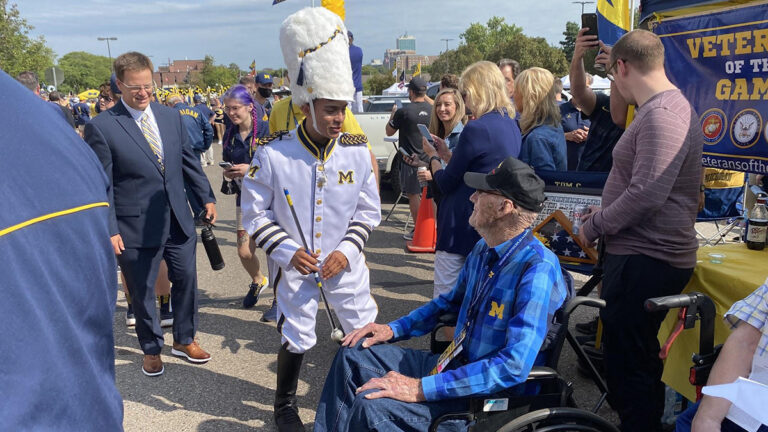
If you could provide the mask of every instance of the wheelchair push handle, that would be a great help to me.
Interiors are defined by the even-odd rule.
[[[667,310],[689,306],[695,302],[699,293],[695,293],[693,294],[682,294],[669,296],[650,298],[646,300],[644,305],[647,312],[652,312],[665,311]]]

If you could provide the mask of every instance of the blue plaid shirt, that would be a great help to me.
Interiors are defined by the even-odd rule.
[[[729,310],[725,315],[725,319],[734,329],[740,320],[754,327],[760,331],[762,335],[757,347],[756,354],[761,356],[766,354],[768,347],[768,278],[766,282],[745,298],[733,304]]]
[[[522,241],[506,262],[491,286],[487,298],[481,303],[476,316],[469,319],[472,324],[463,343],[461,356],[467,361],[466,365],[421,379],[423,393],[428,401],[496,393],[525,381],[536,360],[547,332],[548,324],[566,297],[567,289],[556,256],[527,231],[493,248],[499,258],[522,237]],[[467,314],[473,295],[489,272],[488,259],[490,249],[482,238],[469,254],[453,290],[433,300],[404,317],[389,323],[394,333],[394,341],[425,335],[434,328],[440,315],[458,312],[457,336],[468,319]]]

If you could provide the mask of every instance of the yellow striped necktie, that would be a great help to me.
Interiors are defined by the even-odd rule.
[[[147,113],[143,113],[140,122],[142,131],[153,153],[156,155],[158,163],[164,168],[163,157],[163,153],[159,138],[152,127]]]

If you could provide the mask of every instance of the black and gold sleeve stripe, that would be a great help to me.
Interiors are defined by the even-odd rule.
[[[278,225],[272,222],[269,222],[256,230],[252,237],[252,238],[258,247],[263,249],[268,256],[279,245],[289,238],[288,234]]]
[[[342,241],[347,241],[353,244],[362,252],[367,241],[373,229],[361,222],[354,221],[350,223],[350,224],[345,236]]]

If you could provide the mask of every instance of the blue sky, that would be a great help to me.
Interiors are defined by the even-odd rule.
[[[106,43],[95,40],[100,36],[118,37],[110,44],[113,57],[123,52],[136,50],[151,56],[156,65],[166,64],[169,59],[200,59],[207,54],[214,55],[216,63],[227,64],[235,62],[244,70],[255,58],[257,67],[278,67],[283,64],[278,39],[279,27],[284,18],[301,8],[311,5],[311,0],[291,0],[272,6],[272,0],[142,0],[126,1],[104,0],[10,0],[16,2],[22,15],[34,28],[33,35],[43,35],[59,57],[71,51],[83,51],[107,56]],[[386,48],[394,48],[396,37],[406,32],[416,38],[418,54],[437,54],[446,48],[442,38],[454,38],[448,45],[454,49],[459,41],[459,34],[474,22],[485,23],[493,15],[502,16],[508,22],[523,27],[525,35],[545,37],[551,45],[561,41],[566,21],[580,22],[581,7],[570,0],[484,0],[480,1],[436,0],[346,0],[346,25],[355,35],[355,43],[363,48],[366,64],[373,58],[382,58]]]

